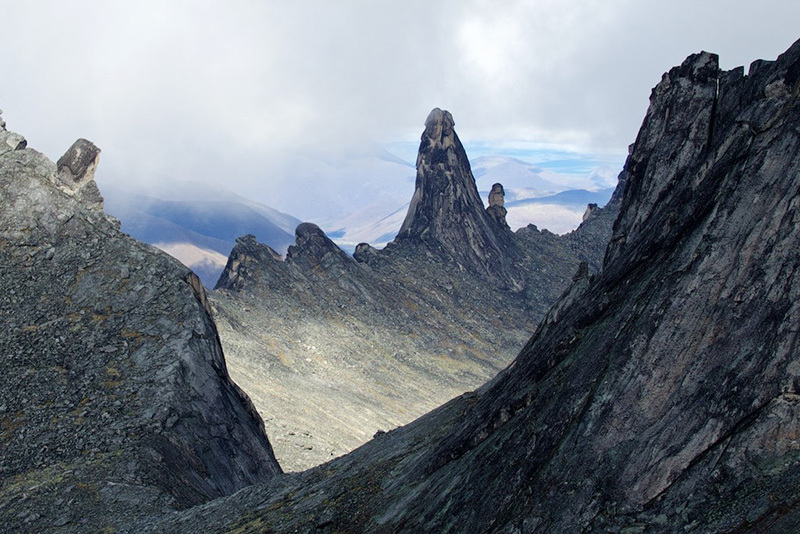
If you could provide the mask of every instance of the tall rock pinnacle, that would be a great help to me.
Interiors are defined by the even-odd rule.
[[[486,212],[479,195],[466,153],[454,129],[454,121],[451,113],[435,108],[428,116],[419,149],[415,189],[408,212],[397,237],[398,242],[410,240],[423,242],[446,251],[464,268],[475,269],[496,277],[505,285],[512,289],[521,287],[508,265],[507,228],[496,223]]]
[[[432,238],[447,242],[452,236],[452,231],[461,225],[464,219],[476,217],[483,209],[466,154],[454,129],[454,121],[451,113],[435,108],[428,116],[422,136],[417,161],[417,169],[415,189],[407,215],[398,234],[404,237]],[[471,221],[479,224],[484,221]]]

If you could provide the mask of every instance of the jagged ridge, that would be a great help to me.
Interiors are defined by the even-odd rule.
[[[579,276],[511,366],[479,391],[461,397],[408,426],[380,436],[352,454],[297,479],[288,488],[256,487],[219,507],[182,517],[182,527],[237,526],[246,533],[263,528],[278,530],[541,532],[618,531],[792,532],[800,520],[800,449],[795,438],[800,430],[800,363],[797,326],[800,321],[800,137],[796,126],[800,121],[800,40],[774,62],[755,62],[746,77],[741,69],[722,73],[713,54],[697,54],[667,74],[653,92],[650,107],[626,168],[628,186],[602,273],[595,277]]]
[[[191,506],[269,479],[280,472],[259,418],[247,396],[230,380],[204,291],[197,277],[174,259],[119,232],[119,223],[102,213],[102,200],[92,180],[100,149],[81,139],[55,164],[3,127],[0,131],[0,195],[5,201],[0,217],[0,351],[3,372],[0,399],[0,518],[5,529],[17,532],[112,530],[136,517]]]

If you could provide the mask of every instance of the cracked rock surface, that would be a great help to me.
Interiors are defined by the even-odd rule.
[[[230,379],[203,289],[196,276],[174,259],[119,232],[117,222],[103,214],[99,196],[84,194],[97,189],[92,179],[99,152],[89,141],[79,140],[56,165],[3,127],[0,132],[0,324],[0,521],[4,530],[18,532],[74,531],[78,532],[114,530],[142,515],[189,507],[268,479],[280,472],[259,418],[249,400]]]
[[[582,268],[568,291],[547,316],[514,362],[492,381],[404,427],[380,435],[353,453],[307,472],[249,488],[222,502],[183,512],[146,526],[155,530],[234,529],[238,532],[288,531],[353,532],[795,532],[800,520],[800,351],[798,344],[800,309],[800,40],[774,62],[755,62],[745,77],[743,70],[720,71],[715,54],[699,53],[666,74],[651,96],[650,106],[629,160],[626,191],[601,273],[590,278]]]

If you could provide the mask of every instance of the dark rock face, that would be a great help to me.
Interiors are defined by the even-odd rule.
[[[56,527],[65,531],[100,531],[114,528],[136,516],[196,505],[281,473],[254,407],[229,377],[204,290],[196,276],[170,257],[119,232],[117,222],[103,214],[96,201],[87,205],[82,194],[94,185],[92,177],[99,150],[87,141],[78,141],[57,164],[15,141],[16,150],[0,151],[0,306],[0,357],[2,361],[0,396],[0,519],[6,530],[40,532]],[[12,133],[1,131],[0,144],[11,148]]]
[[[454,122],[451,113],[436,108],[427,117],[417,160],[417,173],[415,189],[407,215],[395,240],[397,244],[422,242],[435,247],[444,249],[456,262],[497,279],[502,284],[513,290],[520,291],[524,286],[523,277],[512,267],[513,249],[507,245],[511,234],[507,226],[498,228],[496,215],[491,217],[483,208],[465,151],[454,129]]]
[[[99,160],[100,150],[94,144],[87,140],[83,139],[78,139],[70,148],[57,162],[57,177],[59,182],[73,189],[77,189],[81,186],[93,180],[97,165]]]
[[[502,184],[498,183],[493,185],[489,195],[488,202],[489,206],[487,207],[486,211],[490,218],[503,228],[510,229],[510,228],[506,221],[507,210],[504,206],[504,200],[505,194]]]
[[[800,316],[800,162],[800,40],[774,62],[755,62],[746,77],[741,69],[720,72],[716,56],[701,52],[666,74],[652,94],[650,107],[622,178],[628,185],[602,272],[590,277],[583,268],[511,366],[475,393],[464,395],[404,428],[381,435],[354,453],[296,479],[288,488],[256,487],[223,504],[157,527],[235,527],[249,533],[264,525],[276,530],[479,532],[794,532],[800,522],[800,413],[798,331]]]

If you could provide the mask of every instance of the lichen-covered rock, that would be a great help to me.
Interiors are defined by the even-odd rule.
[[[24,149],[27,145],[27,142],[24,137],[16,133],[7,131],[4,127],[0,132],[0,156],[11,151]]]
[[[249,400],[230,379],[203,288],[194,274],[170,257],[119,232],[117,223],[77,194],[91,186],[98,150],[85,140],[73,146],[58,166],[36,151],[22,147],[0,154],[0,307],[0,363],[0,521],[8,531],[44,532],[52,529],[81,532],[118,528],[136,516],[189,506],[232,493],[249,484],[266,481],[279,471],[261,422]]]

